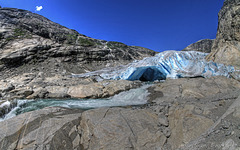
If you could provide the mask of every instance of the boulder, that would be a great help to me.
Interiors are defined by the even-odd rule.
[[[34,89],[34,93],[26,97],[28,99],[32,99],[43,98],[47,98],[47,95],[50,93],[44,88],[40,88],[42,87]]]
[[[136,82],[124,80],[108,80],[110,81],[105,81],[94,83],[83,85],[70,86],[68,90],[67,94],[74,98],[100,98],[109,97],[119,93],[123,91],[129,90],[133,88],[136,88],[141,86],[141,84],[140,82]]]

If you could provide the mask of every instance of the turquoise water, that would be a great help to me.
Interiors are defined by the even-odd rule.
[[[0,121],[8,119],[20,114],[27,112],[36,110],[41,109],[47,107],[59,107],[72,108],[87,109],[91,109],[101,107],[123,106],[134,105],[139,105],[146,104],[147,102],[148,91],[146,89],[151,85],[145,85],[140,88],[134,89],[132,89],[128,91],[122,92],[112,97],[103,99],[61,99],[49,99],[29,100],[17,100],[17,106],[12,109],[8,114],[6,114],[4,118],[0,119]]]

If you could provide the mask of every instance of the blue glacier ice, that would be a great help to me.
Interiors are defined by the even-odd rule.
[[[143,59],[144,60],[135,61],[127,65],[110,68],[106,68],[101,70],[96,71],[77,75],[73,76],[81,77],[94,76],[100,80],[103,79],[110,79],[137,80],[146,81],[163,80],[167,78],[195,77],[199,76],[207,78],[213,76],[224,76],[229,77],[230,73],[235,71],[234,66],[228,66],[210,61],[211,62],[205,61],[205,57],[209,54],[195,51],[171,51],[167,51],[159,53],[152,57],[148,57]]]

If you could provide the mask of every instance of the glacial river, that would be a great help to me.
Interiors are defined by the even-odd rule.
[[[148,91],[146,89],[151,85],[145,85],[141,87],[136,89],[132,89],[128,91],[122,92],[112,97],[103,99],[61,99],[49,99],[29,100],[16,100],[16,106],[12,108],[7,108],[12,110],[8,113],[2,118],[0,118],[0,121],[2,121],[23,113],[36,110],[41,109],[45,107],[59,107],[72,108],[87,109],[91,109],[101,107],[123,106],[134,105],[139,105],[146,104],[147,102]],[[9,102],[6,102],[6,105],[9,105]],[[4,107],[4,105],[1,106]]]

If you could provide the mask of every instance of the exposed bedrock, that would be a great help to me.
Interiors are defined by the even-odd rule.
[[[218,26],[217,35],[215,41],[214,41],[211,53],[207,57],[208,60],[213,60],[213,61],[229,65],[240,66],[240,59],[239,61],[240,55],[240,1],[238,0],[225,0],[224,4],[218,15]]]
[[[143,59],[145,57],[152,56],[157,53],[146,48],[135,46],[129,46],[119,42],[107,41],[94,39],[78,33],[77,31],[69,29],[56,23],[55,23],[40,15],[24,10],[12,8],[0,8],[0,17],[1,21],[0,26],[0,74],[1,78],[24,73],[45,72],[48,76],[52,76],[55,74],[61,74],[82,73],[88,71],[92,71],[107,67],[126,64],[135,60]]]
[[[196,141],[198,145],[202,145],[201,140],[210,141],[204,143],[206,149],[210,148],[220,149],[228,147],[228,142],[233,143],[232,147],[236,148],[240,146],[238,139],[240,133],[238,129],[239,123],[239,110],[238,112],[240,86],[238,81],[222,77],[213,77],[209,79],[199,78],[177,79],[169,79],[162,83],[158,83],[149,87],[149,103],[141,106],[105,108],[101,108],[84,111],[72,109],[58,108],[48,107],[41,110],[25,113],[10,119],[0,122],[0,126],[4,130],[0,130],[0,143],[2,150],[25,149],[68,149],[70,150],[77,149],[155,149],[160,148],[164,150],[178,149],[184,146],[191,147]],[[207,133],[211,136],[201,136]],[[213,139],[217,136],[217,140]],[[197,141],[201,138],[200,142]]]
[[[33,73],[31,74],[26,73],[22,75],[17,76],[0,81],[0,94],[1,92],[0,98],[12,100],[13,99],[23,99],[28,98],[26,99],[47,98],[56,98],[60,99],[67,98],[103,98],[113,96],[121,92],[140,87],[142,83],[138,81],[116,80],[109,80],[98,82],[96,82],[94,78],[88,77],[90,78],[74,78],[66,76],[57,75],[52,77],[46,77],[41,73],[37,75]]]
[[[210,53],[211,51],[214,40],[212,39],[202,39],[204,40],[200,40],[192,44],[191,44],[182,50],[185,51],[197,51],[206,53]]]

